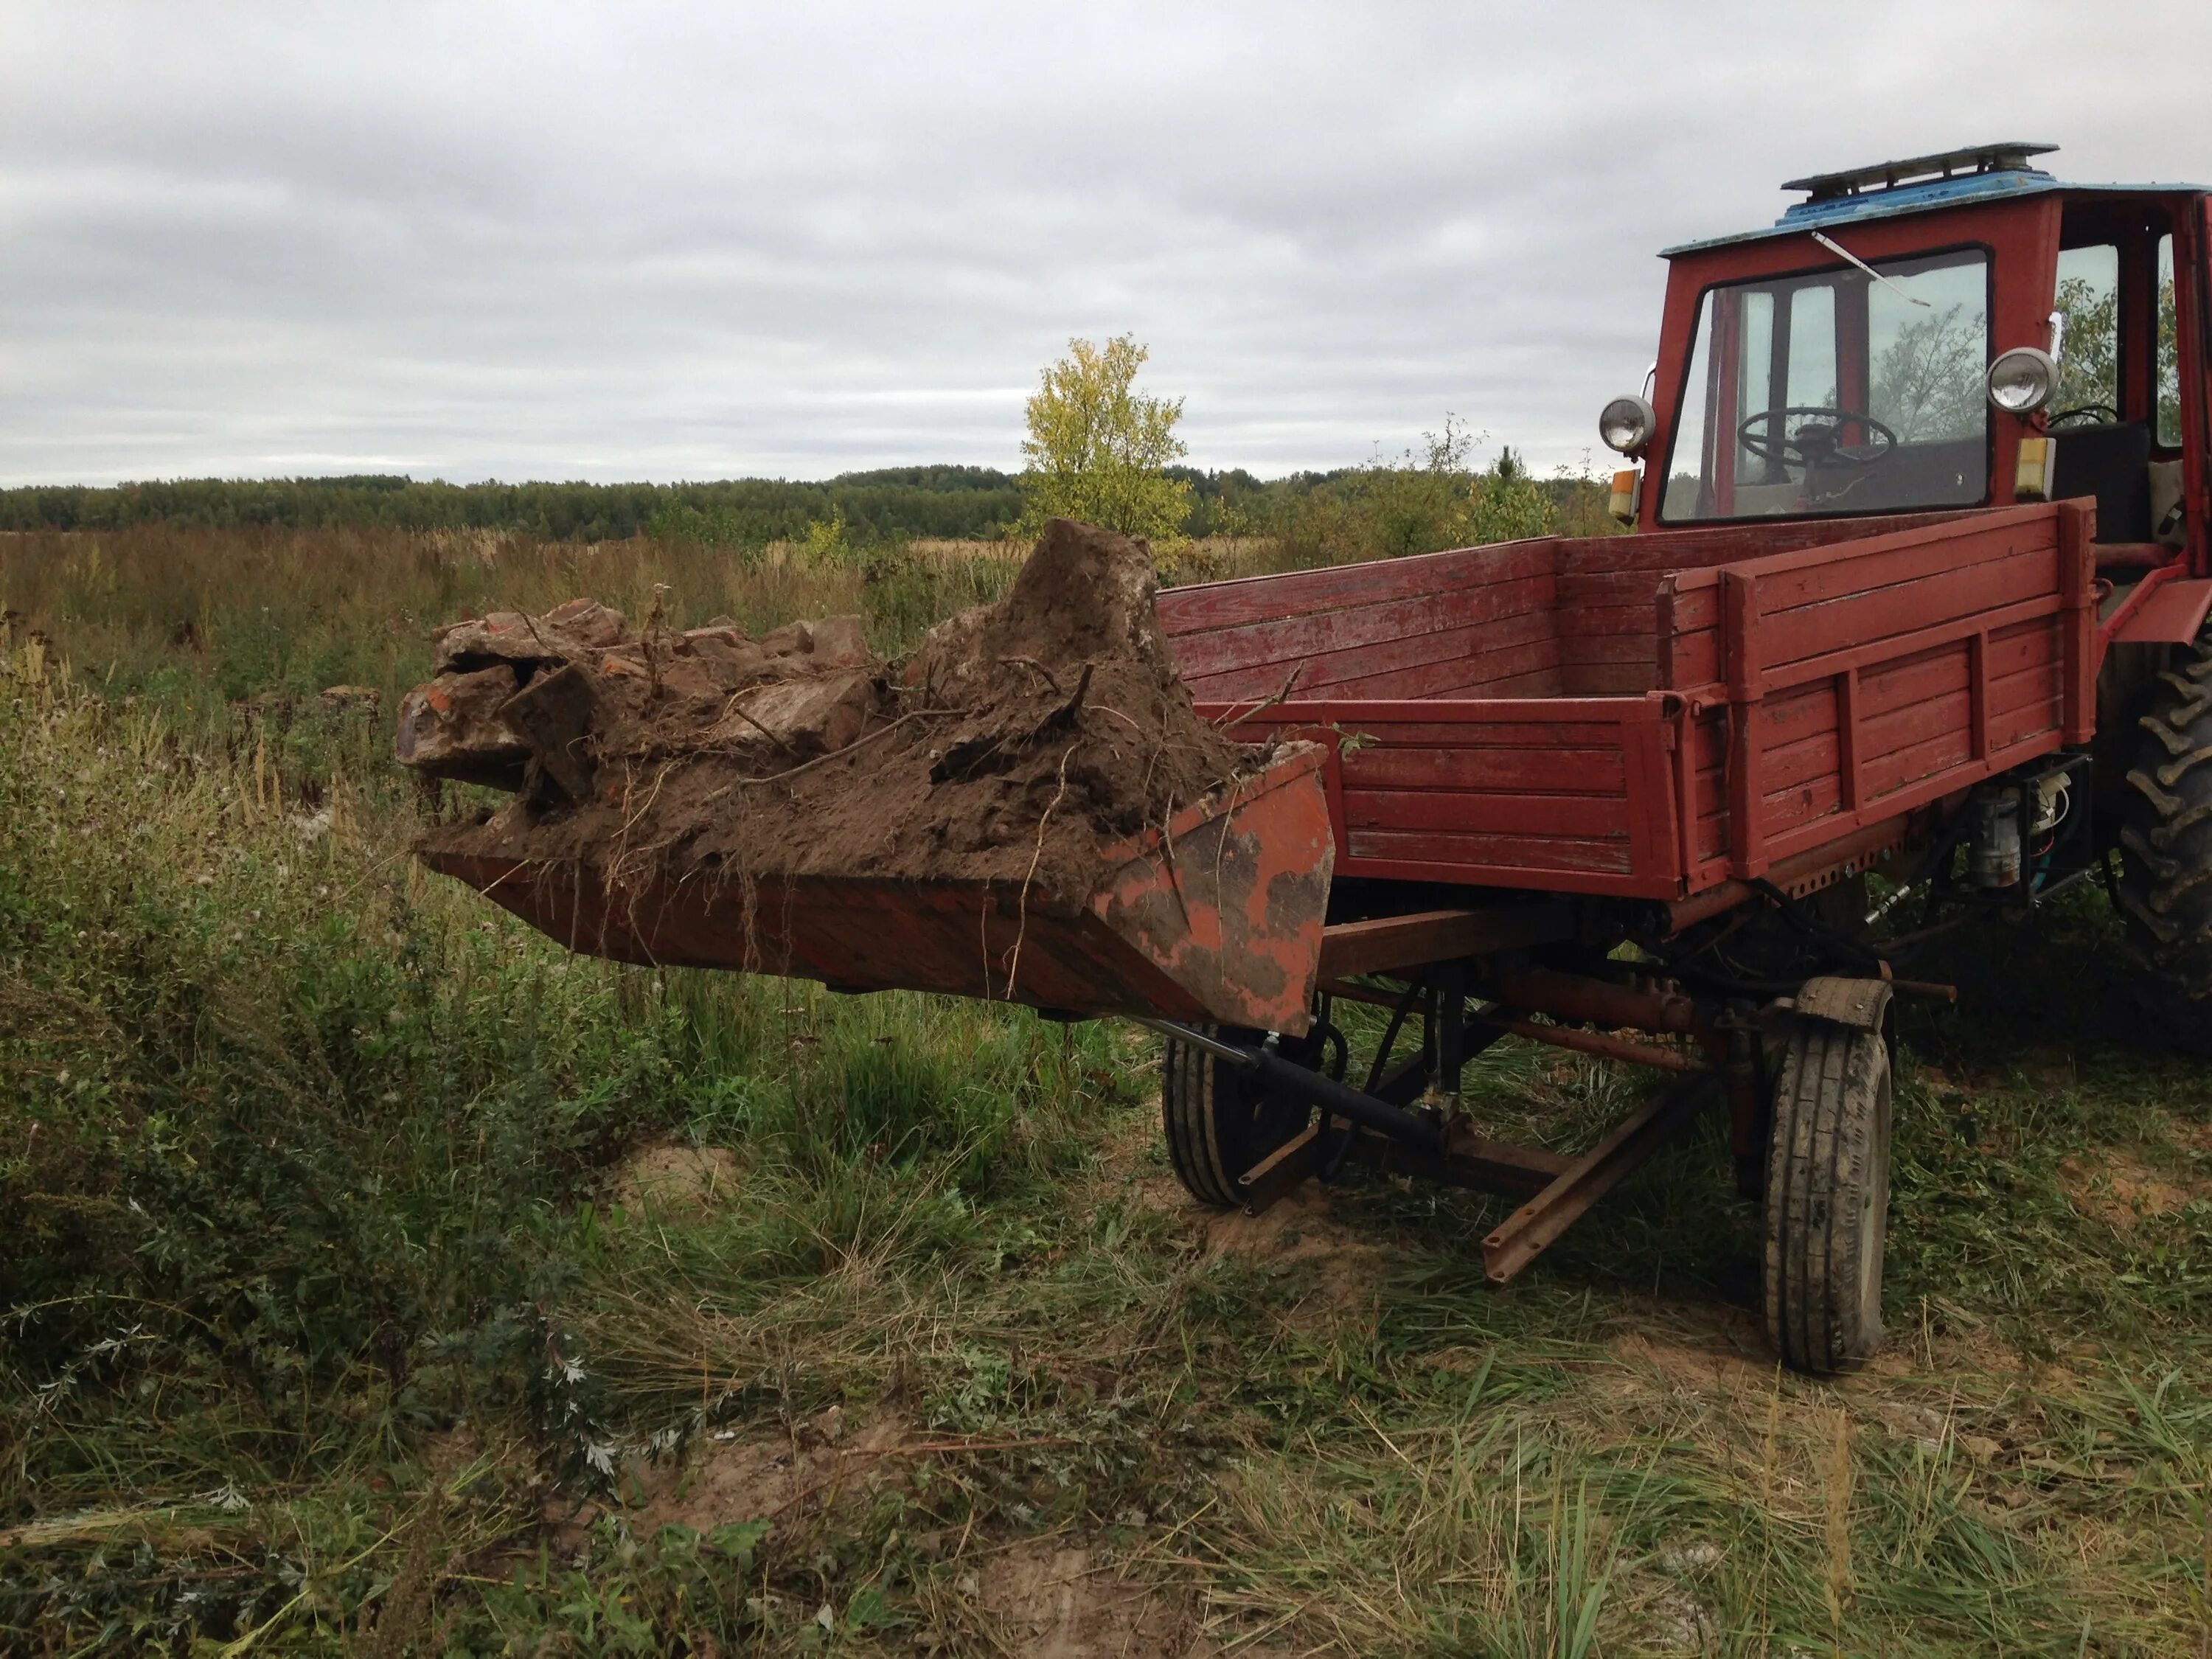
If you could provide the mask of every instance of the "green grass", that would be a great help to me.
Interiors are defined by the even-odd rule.
[[[1367,1180],[1224,1221],[1183,1206],[1158,1149],[1149,1039],[991,1006],[579,961],[404,856],[421,806],[383,763],[384,723],[301,700],[287,722],[230,702],[332,677],[404,684],[424,647],[378,608],[547,601],[590,586],[634,605],[666,580],[686,617],[854,609],[905,630],[1000,578],[976,570],[743,572],[640,547],[594,572],[425,545],[379,598],[376,568],[402,545],[244,538],[234,581],[181,542],[94,567],[85,544],[0,556],[75,672],[16,637],[0,666],[0,1647],[32,1653],[957,1653],[1224,1651],[1243,1654],[2197,1654],[2212,1626],[2212,1082],[2136,1044],[2101,899],[1984,932],[1925,972],[1958,978],[1965,1007],[1908,1012],[1885,1358],[1832,1387],[1778,1374],[1747,1301],[1754,1218],[1732,1196],[1717,1135],[1668,1151],[1503,1292],[1484,1286],[1477,1244],[1501,1209],[1479,1196]],[[1509,1043],[1482,1058],[1470,1093],[1502,1131],[1583,1143],[1628,1097],[1611,1073]],[[639,1153],[703,1147],[720,1184],[707,1202],[636,1182]],[[197,592],[198,642],[172,643],[173,611]]]

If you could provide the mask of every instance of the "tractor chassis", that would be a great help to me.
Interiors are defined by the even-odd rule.
[[[1809,978],[1796,995],[1751,1000],[1696,995],[1671,982],[1564,970],[1533,961],[1531,947],[1569,944],[1578,929],[1576,906],[1548,901],[1494,910],[1435,911],[1328,927],[1313,1029],[1297,1039],[1145,1018],[1140,1022],[1240,1073],[1252,1090],[1276,1102],[1302,1103],[1310,1120],[1233,1175],[1233,1202],[1257,1216],[1310,1179],[1333,1179],[1349,1165],[1498,1194],[1520,1202],[1481,1243],[1486,1278],[1500,1285],[1513,1279],[1601,1200],[1718,1103],[1725,1103],[1740,1192],[1759,1199],[1768,1161],[1772,1092],[1768,1039],[1788,1021],[1812,1019],[1878,1031],[1894,989],[1948,990],[1848,975]],[[1508,1035],[1591,1057],[1662,1070],[1674,1080],[1577,1157],[1490,1139],[1459,1106],[1462,1069],[1471,1058]],[[1344,1080],[1349,1049],[1329,1018],[1339,1000],[1388,1007],[1392,1018],[1362,1087]],[[1411,1024],[1420,1039],[1411,1054],[1396,1058],[1397,1038]],[[1468,954],[1431,958],[1430,950],[1470,947]]]

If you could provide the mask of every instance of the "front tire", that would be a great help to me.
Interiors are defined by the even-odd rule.
[[[1887,1214],[1892,1092],[1888,1049],[1879,1033],[1801,1018],[1788,1034],[1774,1096],[1764,1206],[1765,1319],[1770,1337],[1785,1364],[1821,1376],[1848,1369],[1872,1356],[1882,1340],[1881,1293]]]
[[[2191,1054],[2212,1058],[2212,652],[2202,644],[2184,653],[2151,688],[2148,710],[2140,716],[2135,763],[2128,774],[2120,837],[2123,857],[2118,887],[2132,973],[2130,991],[2164,1041]]]
[[[1170,1161],[1179,1181],[1198,1202],[1219,1210],[1240,1207],[1245,1200],[1238,1178],[1303,1129],[1310,1113],[1305,1103],[1271,1100],[1245,1073],[1194,1045],[1169,1037],[1161,1057],[1163,1126]],[[1197,1029],[1229,1041],[1257,1046],[1264,1034],[1239,1029],[1202,1026]]]

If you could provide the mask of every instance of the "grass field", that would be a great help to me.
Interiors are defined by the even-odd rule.
[[[2212,1078],[2142,1049],[2119,993],[2110,919],[2095,896],[1957,947],[1961,1012],[1913,1010],[1905,1032],[1885,1356],[1832,1387],[1778,1373],[1748,1299],[1754,1217],[1733,1197],[1716,1139],[1667,1154],[1503,1293],[1483,1286],[1475,1243],[1499,1213],[1490,1200],[1370,1180],[1310,1192],[1255,1220],[1192,1209],[1158,1152],[1150,1039],[992,1007],[575,960],[405,855],[425,804],[386,760],[392,694],[422,672],[430,622],[495,603],[538,607],[581,591],[684,622],[862,611],[887,647],[1005,583],[1011,557],[956,546],[884,550],[834,566],[657,543],[147,530],[0,544],[0,1646],[23,1653],[1399,1655],[2207,1655],[2212,1637]],[[1480,1062],[1477,1096],[1501,1128],[1583,1145],[1622,1104],[1618,1077],[1509,1043]],[[1198,548],[1192,572],[1257,567],[1265,548]]]

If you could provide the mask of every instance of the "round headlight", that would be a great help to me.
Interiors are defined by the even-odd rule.
[[[1998,410],[2023,416],[2041,409],[2051,399],[2057,383],[2057,366],[2049,354],[2036,347],[2019,347],[2002,353],[1992,362],[1987,372],[1987,393],[1990,403]]]
[[[1613,399],[1606,405],[1601,415],[1600,428],[1601,441],[1610,448],[1625,455],[1635,454],[1647,446],[1656,428],[1656,415],[1651,404],[1640,396],[1626,396]]]

